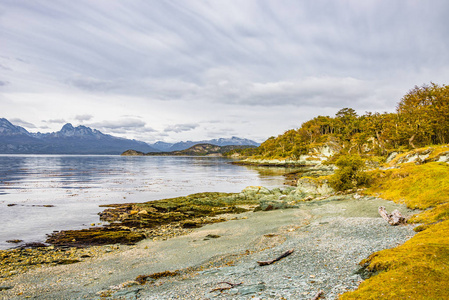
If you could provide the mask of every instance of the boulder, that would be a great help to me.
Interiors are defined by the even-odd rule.
[[[298,180],[297,187],[294,192],[294,196],[301,198],[306,198],[311,196],[313,197],[317,197],[326,195],[331,194],[335,192],[329,185],[327,180],[320,180],[308,177],[303,177]]]

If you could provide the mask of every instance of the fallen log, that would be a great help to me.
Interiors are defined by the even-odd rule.
[[[294,251],[294,249],[292,249],[283,253],[283,254],[276,258],[272,260],[266,261],[258,261],[256,262],[260,265],[258,266],[263,266],[272,264],[277,261],[281,260],[281,259],[286,257],[293,253]]]
[[[311,300],[317,300],[325,293],[321,290],[318,292],[317,293]]]
[[[216,288],[210,291],[211,292],[218,291],[222,292],[222,291],[231,289],[242,284],[243,284],[243,282],[239,283],[222,282],[220,282],[216,284],[227,284],[230,286],[226,287],[222,287]]]
[[[378,209],[378,211],[382,218],[387,221],[390,225],[395,226],[401,224],[405,224],[406,222],[406,218],[402,216],[402,215],[398,210],[394,210],[391,214],[388,214],[385,207],[381,206]]]

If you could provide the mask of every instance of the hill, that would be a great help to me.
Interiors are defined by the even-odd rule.
[[[256,159],[273,160],[301,160],[303,156],[312,154],[320,147],[329,147],[335,149],[344,154],[358,154],[368,156],[383,156],[397,150],[402,152],[419,147],[438,144],[444,144],[449,142],[449,86],[433,84],[413,88],[398,102],[396,113],[375,113],[367,112],[359,117],[353,108],[342,108],[334,117],[326,116],[318,116],[302,124],[300,128],[289,130],[279,136],[270,138],[261,144],[259,148],[252,151],[247,151],[247,155],[251,156]]]
[[[183,141],[175,143],[169,143],[160,141],[149,145],[162,152],[168,152],[179,151],[187,149],[195,145],[200,144],[210,144],[218,146],[237,146],[235,145],[244,146],[259,146],[260,144],[252,140],[236,137],[234,136],[230,138],[223,138],[207,140],[197,141]]]
[[[190,148],[178,151],[164,152],[151,152],[145,153],[133,150],[128,150],[121,154],[124,156],[172,156],[223,156],[235,150],[246,149],[251,148],[255,148],[255,146],[241,145],[234,145],[220,146],[209,144],[198,144],[190,147]]]
[[[64,125],[60,131],[49,133],[31,133],[22,127],[14,125],[4,118],[0,118],[0,153],[3,154],[119,154],[126,150],[131,148],[140,151],[148,152],[157,150],[143,142],[116,137],[105,134],[97,130],[84,126],[73,127],[70,123]]]

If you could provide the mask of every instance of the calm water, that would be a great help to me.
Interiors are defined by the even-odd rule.
[[[6,243],[8,239],[20,239],[28,242],[45,241],[45,235],[55,230],[87,228],[91,223],[100,223],[97,213],[103,210],[99,205],[112,203],[141,202],[191,194],[198,192],[238,192],[250,185],[261,185],[270,187],[281,186],[283,182],[282,172],[232,165],[228,160],[220,158],[174,157],[142,157],[96,156],[32,155],[0,155],[0,249],[8,248],[15,245]]]

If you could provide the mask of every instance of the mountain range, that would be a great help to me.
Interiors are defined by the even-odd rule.
[[[49,133],[34,133],[28,132],[25,128],[14,125],[5,118],[0,118],[0,154],[120,154],[129,149],[133,149],[144,153],[151,152],[163,152],[184,150],[196,144],[203,143],[208,143],[220,146],[231,145],[254,145],[258,146],[259,144],[250,140],[233,137],[229,139],[216,139],[208,141],[195,142],[191,141],[175,143],[158,142],[153,144],[148,144],[144,142],[117,137],[103,133],[97,130],[82,125],[74,127],[69,123],[65,124],[60,131]]]

